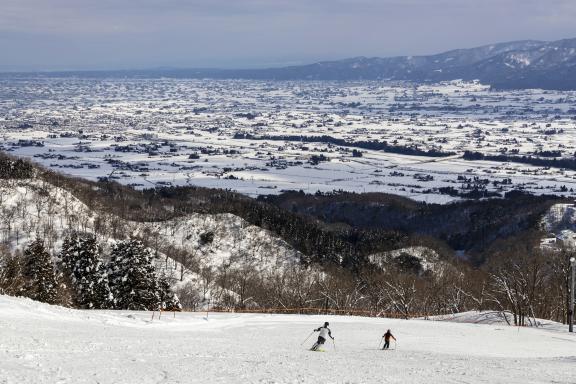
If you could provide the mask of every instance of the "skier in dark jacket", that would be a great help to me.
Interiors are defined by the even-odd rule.
[[[314,329],[314,332],[320,332],[318,338],[317,342],[312,346],[311,351],[317,351],[320,346],[324,344],[328,336],[334,340],[334,338],[331,334],[331,330],[328,328],[329,324],[330,323],[326,322],[325,321],[324,326]]]
[[[384,341],[384,345],[382,349],[385,350],[385,349],[389,349],[390,340],[391,338],[395,340],[393,341],[396,341],[396,339],[392,334],[390,330],[388,329],[386,333],[383,335]]]

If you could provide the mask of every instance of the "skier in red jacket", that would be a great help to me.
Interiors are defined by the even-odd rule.
[[[383,335],[384,341],[384,345],[382,349],[384,350],[389,349],[390,340],[391,338],[395,340],[393,341],[396,341],[396,339],[392,334],[390,330],[388,329],[386,333]]]

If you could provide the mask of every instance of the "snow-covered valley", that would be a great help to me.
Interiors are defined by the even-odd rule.
[[[302,190],[309,193],[344,191],[394,193],[421,201],[445,203],[469,196],[501,195],[516,188],[536,194],[553,194],[573,197],[576,179],[573,157],[576,147],[574,131],[574,92],[532,90],[496,92],[481,84],[456,81],[429,85],[377,82],[284,82],[153,79],[46,79],[30,78],[0,80],[0,150],[31,158],[47,167],[94,180],[106,178],[141,188],[186,185],[231,189],[251,196],[278,194],[286,190]],[[476,153],[465,158],[466,151]],[[493,156],[481,160],[477,156]]]
[[[151,312],[103,311],[80,311],[42,304],[25,299],[0,296],[0,382],[4,384],[45,383],[381,383],[575,383],[576,336],[567,333],[553,322],[540,329],[510,327],[500,323],[478,324],[417,320],[401,320],[354,317],[240,314],[188,313],[166,313],[151,320]],[[329,321],[336,344],[326,343],[325,353],[316,353],[306,350],[312,343],[313,336],[302,346],[302,340],[325,321]],[[386,329],[391,329],[398,340],[392,351],[377,350],[379,340]]]

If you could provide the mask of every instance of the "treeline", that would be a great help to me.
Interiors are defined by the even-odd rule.
[[[306,194],[303,192],[293,191],[278,195],[263,196],[258,199],[288,211],[313,217],[330,225],[354,228],[358,231],[363,230],[397,231],[408,234],[412,240],[418,239],[419,241],[435,239],[424,244],[445,254],[453,253],[453,249],[464,250],[476,266],[481,266],[490,256],[492,244],[500,239],[512,238],[528,231],[539,228],[542,216],[549,210],[552,205],[572,201],[552,196],[534,196],[520,192],[508,193],[505,198],[476,201],[463,201],[450,204],[433,204],[414,201],[404,197],[380,193],[357,193],[344,191],[329,193]],[[442,252],[443,247],[449,248]]]
[[[542,158],[547,157],[554,155],[556,153],[548,153],[544,152],[539,155],[544,157],[522,156],[511,156],[503,154],[495,155],[489,155],[478,152],[470,151],[465,151],[463,155],[463,159],[473,161],[481,160],[503,162],[512,162],[544,167],[563,168],[572,170],[576,170],[576,158]]]
[[[33,177],[34,173],[34,168],[30,162],[20,159],[15,159],[5,155],[0,152],[0,179],[24,179]]]
[[[224,266],[217,268],[202,268],[199,272],[199,285],[190,285],[180,294],[185,307],[192,309],[205,308],[209,291],[212,307],[227,310],[256,310],[285,311],[307,313],[307,308],[318,308],[322,313],[359,314],[378,316],[397,316],[405,318],[453,314],[468,311],[492,311],[500,313],[512,325],[537,325],[538,317],[566,323],[568,311],[569,254],[561,251],[545,252],[535,247],[535,237],[530,236],[501,244],[487,264],[479,269],[473,269],[466,263],[447,264],[435,272],[417,273],[407,264],[392,262],[381,268],[369,264],[355,272],[335,266],[303,269],[298,267],[259,273],[250,267],[230,268]]]
[[[293,135],[264,135],[258,136],[247,133],[237,132],[234,136],[235,139],[266,140],[275,141],[286,141],[311,143],[312,142],[337,145],[344,147],[351,147],[372,150],[383,151],[389,153],[417,156],[436,157],[445,157],[457,154],[453,152],[446,152],[435,149],[422,150],[416,145],[411,146],[391,145],[384,141],[379,141],[375,140],[369,141],[348,141],[344,139],[334,137],[327,135],[315,136]]]
[[[448,186],[444,187],[438,187],[437,192],[443,195],[448,195],[454,197],[459,197],[465,199],[482,199],[498,197],[502,197],[502,195],[498,192],[488,190],[484,187],[473,186],[467,189],[458,189],[452,186]]]
[[[209,191],[186,187],[161,188],[153,191],[143,191],[144,195],[150,198],[154,196],[177,205],[175,209],[182,212],[192,213],[197,211],[196,204],[201,194],[203,203],[203,212],[212,214],[231,213],[241,217],[249,223],[270,231],[285,241],[303,254],[302,264],[306,265],[315,264],[334,264],[353,269],[357,268],[366,262],[366,257],[373,253],[392,250],[413,244],[419,240],[399,231],[374,229],[366,230],[347,227],[330,226],[316,219],[289,212],[273,205],[225,191]]]
[[[61,252],[53,257],[46,249],[42,240],[36,239],[27,246],[22,254],[13,253],[6,249],[0,249],[0,294],[22,296],[46,303],[86,309],[181,310],[181,305],[177,296],[173,293],[167,276],[156,273],[151,250],[143,245],[141,241],[134,239],[117,242],[112,248],[108,257],[109,261],[104,263],[102,252],[94,235],[73,232],[64,239]]]

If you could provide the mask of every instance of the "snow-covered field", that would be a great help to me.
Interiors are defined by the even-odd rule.
[[[485,188],[502,194],[512,189],[524,189],[534,193],[576,196],[576,171],[550,167],[491,161],[468,161],[461,159],[464,151],[521,156],[553,156],[571,159],[576,151],[576,92],[532,90],[514,91],[491,91],[481,84],[456,82],[427,85],[375,82],[280,82],[250,81],[111,79],[57,79],[30,78],[0,80],[0,149],[31,158],[44,165],[67,173],[92,179],[107,177],[138,187],[189,185],[231,189],[250,195],[275,194],[285,190],[378,192],[395,193],[418,200],[445,203],[459,198],[445,191],[449,187],[464,193],[476,187]],[[354,157],[352,143],[360,141],[386,142],[390,145],[455,153],[443,158],[407,155],[360,148],[363,157]],[[349,142],[351,147],[317,141],[307,142],[300,138],[324,136]],[[317,164],[310,159],[321,154],[327,159]],[[280,135],[292,136],[290,140],[269,139]]]
[[[458,383],[576,383],[576,337],[553,324],[538,329],[509,327],[496,322],[478,324],[417,320],[397,320],[354,317],[238,314],[189,313],[167,314],[152,321],[150,312],[79,311],[50,306],[23,299],[0,296],[0,383],[139,383]],[[325,353],[308,352],[305,348],[312,343],[312,338],[302,347],[302,340],[325,321],[330,321],[336,345],[327,344]],[[379,338],[389,327],[398,339],[395,350],[385,351],[377,350]]]

